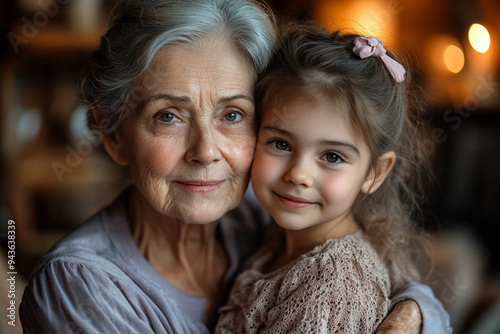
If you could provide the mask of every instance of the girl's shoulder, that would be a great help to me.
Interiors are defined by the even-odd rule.
[[[294,309],[294,305],[289,305],[287,301],[296,302],[295,308],[306,308],[305,313],[312,312],[324,322],[329,332],[336,332],[338,323],[343,324],[345,331],[358,333],[373,332],[389,311],[391,289],[389,275],[373,248],[362,233],[356,233],[339,239],[330,239],[303,256],[293,265],[280,282],[280,288],[277,294],[277,299],[282,308],[289,306],[290,311]]]
[[[311,273],[315,273],[329,283],[332,279],[357,283],[361,286],[375,283],[384,287],[384,290],[390,291],[390,280],[388,271],[376,251],[368,240],[363,232],[360,231],[341,238],[335,239],[329,239],[322,244],[317,246],[311,251],[303,255],[296,264],[293,269],[294,275],[304,277],[305,282],[312,278]],[[317,279],[316,275],[313,279]]]

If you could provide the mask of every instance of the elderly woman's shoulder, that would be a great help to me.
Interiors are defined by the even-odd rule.
[[[104,261],[106,257],[105,253],[109,251],[110,241],[102,226],[99,215],[96,215],[84,223],[66,236],[53,246],[41,259],[37,265],[31,276],[33,276],[49,267],[53,269],[58,268],[63,271],[65,267],[77,265],[93,265]]]
[[[64,270],[70,270],[76,266],[85,266],[95,268],[102,268],[107,271],[111,270],[114,266],[111,264],[118,261],[112,260],[118,256],[115,245],[116,243],[115,239],[124,238],[118,233],[114,233],[116,229],[126,236],[131,233],[122,227],[126,227],[125,214],[123,208],[120,208],[122,202],[120,196],[113,203],[103,209],[76,228],[57,243],[43,256],[37,265],[31,276],[35,276],[48,269],[62,271],[57,274],[64,275]]]
[[[116,247],[112,246],[113,242],[105,225],[114,223],[109,219],[109,206],[92,217],[61,240],[55,245],[42,257],[37,266],[30,276],[28,285],[24,291],[20,311],[24,318],[24,323],[34,315],[42,313],[47,319],[56,318],[63,316],[55,305],[60,305],[67,313],[69,308],[77,314],[82,312],[73,305],[94,303],[96,299],[107,298],[120,298],[120,293],[116,293],[117,287],[122,286],[130,286],[132,281],[126,271],[120,266],[121,254],[117,254]]]

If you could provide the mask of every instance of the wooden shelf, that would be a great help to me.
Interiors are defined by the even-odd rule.
[[[22,26],[15,26],[12,31],[16,35],[27,39],[28,41],[19,45],[19,51],[24,52],[29,51],[38,54],[57,54],[61,52],[82,53],[86,53],[96,49],[99,45],[101,35],[106,31],[106,27],[102,27],[102,29],[98,29],[91,31],[80,31],[66,27],[56,26],[48,26],[38,29],[32,38],[23,37],[23,31]]]

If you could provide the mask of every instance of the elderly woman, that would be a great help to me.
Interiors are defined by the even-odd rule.
[[[43,258],[33,274],[23,296],[20,314],[25,333],[207,333],[217,318],[216,308],[223,303],[232,279],[242,260],[256,249],[267,216],[255,202],[242,200],[248,185],[250,168],[256,139],[253,90],[257,77],[267,65],[272,53],[274,31],[271,15],[254,3],[246,0],[129,0],[119,4],[111,26],[94,57],[83,85],[84,96],[89,104],[89,125],[101,133],[104,147],[116,163],[128,167],[133,184],[111,204],[61,241]],[[426,286],[413,285],[397,299],[412,299],[419,303],[424,325],[445,326],[447,316]],[[421,321],[419,309],[413,301],[398,304],[385,326],[418,331]]]

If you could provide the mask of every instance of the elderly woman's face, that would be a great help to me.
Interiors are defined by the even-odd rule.
[[[256,141],[253,97],[254,75],[251,65],[230,43],[219,40],[210,40],[200,46],[177,46],[168,48],[158,53],[139,83],[146,93],[144,98],[137,107],[132,109],[122,123],[118,136],[123,149],[122,162],[129,165],[132,177],[141,194],[155,210],[162,214],[180,219],[187,223],[207,223],[216,220],[228,211],[236,207],[241,200],[248,183],[249,172]]]

